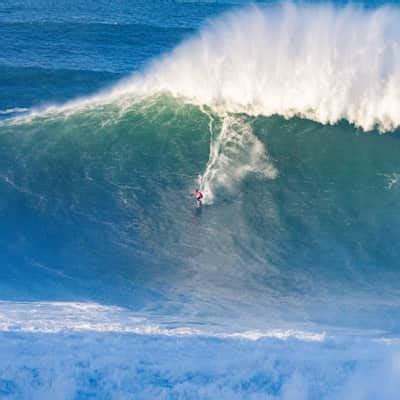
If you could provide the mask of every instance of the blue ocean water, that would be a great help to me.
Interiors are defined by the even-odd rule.
[[[400,169],[399,165],[400,87],[400,10],[395,3],[258,2],[119,1],[4,1],[0,5],[0,218],[0,398],[11,399],[397,399],[399,395],[400,320],[398,239],[400,232]],[[204,206],[197,211],[191,193],[198,186],[204,194]]]

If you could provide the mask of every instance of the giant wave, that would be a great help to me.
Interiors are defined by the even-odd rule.
[[[302,6],[292,4],[275,7],[250,7],[209,22],[199,33],[124,82],[95,95],[0,122],[0,210],[3,228],[0,237],[1,282],[0,329],[2,359],[0,363],[0,394],[12,398],[54,398],[61,389],[66,398],[128,398],[134,391],[138,398],[184,398],[357,399],[397,399],[399,318],[398,253],[395,244],[400,233],[400,172],[398,166],[399,134],[379,135],[398,128],[398,79],[399,9],[387,7],[368,11],[358,7]],[[200,213],[195,210],[189,193],[197,184],[205,191],[206,205]],[[55,358],[48,355],[49,348],[59,350]]]
[[[375,9],[366,9],[361,6],[301,5],[282,3],[282,5],[263,7],[251,6],[209,21],[195,36],[186,40],[173,51],[152,62],[141,73],[137,73],[113,88],[91,97],[72,102],[57,108],[51,107],[47,110],[70,110],[109,101],[125,105],[133,103],[132,97],[145,96],[165,92],[198,104],[212,106],[219,111],[269,116],[277,114],[286,117],[300,116],[324,123],[334,124],[344,119],[365,130],[391,131],[400,125],[398,113],[400,98],[399,93],[400,31],[397,23],[400,13],[397,7],[386,6]]]

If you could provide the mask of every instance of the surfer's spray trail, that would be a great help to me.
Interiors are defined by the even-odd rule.
[[[60,392],[68,399],[117,398],[213,399],[334,400],[398,400],[400,297],[397,242],[400,235],[400,144],[397,129],[400,123],[400,9],[285,4],[280,6],[238,8],[206,23],[199,31],[170,25],[149,27],[144,20],[129,26],[121,15],[120,26],[101,13],[87,26],[73,15],[50,25],[51,43],[56,32],[77,32],[71,57],[95,37],[103,44],[105,29],[122,64],[127,57],[126,46],[143,37],[143,55],[152,42],[158,40],[152,63],[108,89],[57,105],[33,108],[16,100],[0,109],[0,324],[0,398],[56,399]],[[28,57],[3,76],[43,76],[56,86],[82,82],[81,71],[65,71],[61,60],[49,74],[36,65],[25,67]],[[190,194],[197,184],[205,194],[206,207],[196,211]],[[25,33],[26,26],[18,13],[7,28]],[[32,22],[42,42],[46,25],[41,14]],[[168,34],[175,43],[184,38],[173,50],[161,46]],[[99,66],[83,63],[95,77]],[[165,2],[165,7],[182,7],[181,3]],[[11,45],[9,60],[17,57]],[[127,61],[119,70],[132,69]]]
[[[246,175],[250,173],[258,174],[261,177],[271,179],[277,177],[277,171],[270,161],[264,144],[255,136],[249,123],[246,123],[241,117],[227,116],[223,117],[221,126],[219,132],[215,132],[214,121],[210,115],[210,153],[209,160],[205,168],[205,172],[199,177],[200,187],[205,195],[205,203],[213,203],[215,190],[224,188],[229,191],[233,191]]]

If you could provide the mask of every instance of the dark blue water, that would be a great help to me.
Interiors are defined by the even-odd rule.
[[[104,87],[141,68],[153,58],[170,50],[189,35],[193,33],[205,19],[233,7],[226,4],[205,3],[200,6],[192,3],[161,2],[133,2],[119,1],[112,4],[99,2],[13,2],[4,1],[0,6],[1,35],[2,39],[1,70],[1,99],[0,108],[4,110],[19,107],[28,107],[55,102],[65,101],[78,95],[87,94]]]
[[[397,399],[399,372],[399,278],[397,241],[400,234],[399,104],[400,12],[396,4],[364,3],[276,3],[140,1],[118,1],[110,3],[105,1],[3,1],[0,5],[0,366],[0,398],[11,399],[243,399]],[[196,186],[204,192],[204,206],[197,211],[191,193]]]

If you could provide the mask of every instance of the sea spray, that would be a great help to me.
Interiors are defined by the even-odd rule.
[[[299,5],[285,3],[281,5],[256,6],[246,7],[240,11],[230,12],[210,21],[197,33],[184,41],[172,51],[152,61],[147,67],[112,87],[89,96],[60,105],[32,111],[31,116],[46,113],[59,113],[68,114],[110,103],[121,108],[122,112],[129,110],[130,105],[150,96],[166,93],[197,105],[206,105],[222,115],[226,113],[245,113],[251,115],[271,116],[276,114],[288,118],[298,116],[327,124],[334,124],[343,119],[365,130],[377,129],[384,133],[400,127],[400,28],[398,24],[400,9],[388,6],[368,10],[354,6],[339,7],[332,5]]]
[[[143,74],[133,76],[131,81],[116,87],[110,96],[120,96],[125,93],[142,94],[165,92],[198,104],[206,104],[218,110],[268,116],[278,114],[288,118],[295,116],[305,117],[325,124],[333,124],[344,119],[365,130],[377,128],[382,131],[391,131],[400,125],[400,29],[398,23],[400,12],[398,8],[384,7],[372,10],[349,6],[344,8],[331,5],[303,5],[285,4],[280,6],[257,7],[253,6],[238,12],[229,13],[209,23],[197,35],[181,44],[171,53],[153,63]]]
[[[395,129],[400,125],[400,77],[400,29],[398,25],[400,10],[389,6],[368,10],[356,6],[338,7],[331,5],[298,5],[287,3],[278,6],[248,7],[240,11],[231,12],[209,22],[195,35],[178,46],[173,51],[154,61],[145,69],[111,88],[85,98],[75,100],[60,106],[52,106],[34,113],[74,112],[107,103],[119,104],[126,111],[131,103],[155,94],[166,93],[199,105],[207,105],[220,112],[241,113],[269,116],[276,114],[286,117],[300,116],[323,123],[335,124],[343,118],[365,130],[378,129],[383,132]]]
[[[205,195],[205,202],[209,204],[213,202],[216,189],[224,189],[230,192],[234,191],[246,175],[250,173],[255,173],[264,178],[274,179],[278,173],[276,169],[272,164],[268,156],[265,145],[254,135],[251,125],[243,118],[231,115],[227,115],[223,117],[219,133],[215,131],[215,121],[210,114],[210,152],[209,159],[204,172],[199,178],[200,187]]]

